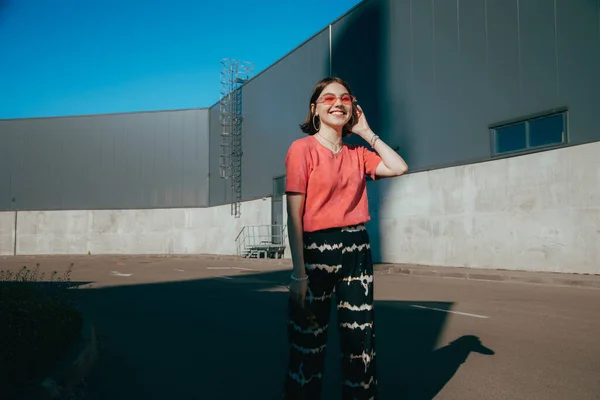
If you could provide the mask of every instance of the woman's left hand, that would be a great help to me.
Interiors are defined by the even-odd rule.
[[[369,140],[371,136],[371,129],[367,121],[363,111],[361,107],[357,103],[356,108],[357,108],[358,120],[357,122],[351,129],[352,132],[360,136],[365,140]]]

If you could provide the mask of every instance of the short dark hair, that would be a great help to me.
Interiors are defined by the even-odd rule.
[[[310,99],[308,113],[304,122],[300,125],[300,129],[305,133],[309,135],[314,135],[320,126],[320,120],[318,116],[315,117],[311,106],[315,104],[325,87],[332,83],[338,83],[345,87],[349,94],[353,95],[348,83],[340,78],[336,77],[327,77],[318,82],[313,89]],[[352,110],[352,119],[343,127],[343,136],[348,136],[352,134],[351,130],[352,126],[358,121],[357,107],[353,105]]]

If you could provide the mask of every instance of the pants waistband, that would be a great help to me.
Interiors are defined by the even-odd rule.
[[[349,226],[341,227],[330,228],[319,230],[312,232],[305,232],[305,234],[316,233],[340,232],[357,232],[366,230],[366,227],[364,223],[353,225]]]

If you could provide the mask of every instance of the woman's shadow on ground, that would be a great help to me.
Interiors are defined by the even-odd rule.
[[[404,379],[398,391],[403,394],[400,398],[419,400],[425,400],[434,399],[444,387],[454,376],[461,366],[467,359],[470,353],[474,352],[487,355],[494,355],[494,351],[482,345],[480,341],[476,336],[467,335],[459,338],[448,345],[436,350],[415,364],[415,369],[407,376],[413,379]]]
[[[288,292],[282,287],[289,275],[284,271],[241,275],[228,279],[218,278],[86,289],[80,291],[79,298],[95,324],[100,344],[100,358],[90,381],[91,387],[100,397],[114,400],[135,398],[156,399],[172,398],[185,399],[276,399],[280,396],[286,369],[288,347],[285,320]],[[376,301],[378,375],[381,399],[432,399],[454,375],[471,351],[494,354],[481,346],[477,338],[465,336],[442,348],[435,350],[446,321],[447,313],[429,311],[413,307],[419,305],[449,310],[453,303],[398,301]],[[339,365],[339,336],[336,329],[330,329],[323,399],[332,400],[340,398],[341,377]],[[335,327],[337,318],[333,317],[330,327]]]
[[[487,355],[494,355],[494,351],[482,345],[478,337],[471,335],[462,336],[445,346],[436,349],[436,345],[443,331],[448,313],[420,309],[412,306],[418,306],[450,310],[453,304],[448,302],[375,301],[377,330],[376,338],[379,386],[381,399],[394,399],[427,400],[434,399],[451,379],[455,376],[461,366],[472,352]]]

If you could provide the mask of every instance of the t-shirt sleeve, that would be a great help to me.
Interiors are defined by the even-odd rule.
[[[297,142],[293,142],[288,151],[285,162],[286,170],[286,179],[285,192],[288,193],[292,192],[306,194],[309,174],[309,156],[308,149]]]
[[[364,161],[365,173],[370,176],[374,180],[376,180],[376,170],[382,160],[380,156],[375,152],[370,150],[363,146],[363,157]]]

